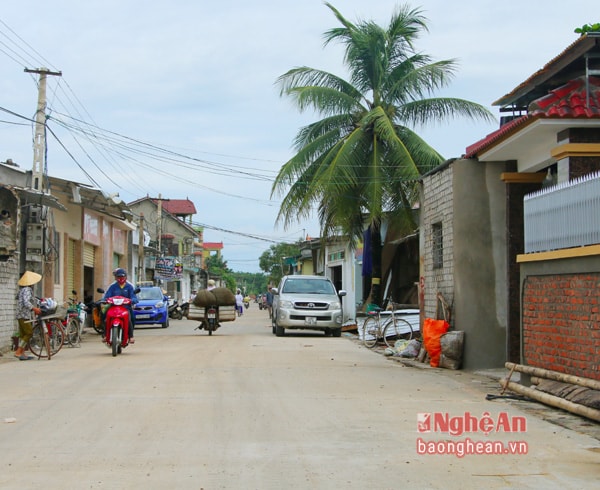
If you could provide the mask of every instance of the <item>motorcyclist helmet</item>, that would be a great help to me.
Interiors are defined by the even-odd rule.
[[[117,268],[113,273],[115,277],[117,282],[122,286],[124,285],[127,279],[127,273],[125,269],[121,268]]]
[[[125,269],[121,268],[118,268],[113,271],[113,275],[116,277],[127,277],[127,273]]]

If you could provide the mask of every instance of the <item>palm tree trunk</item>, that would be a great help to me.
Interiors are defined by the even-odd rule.
[[[376,221],[370,225],[371,229],[371,235],[370,233],[371,243],[372,265],[371,289],[370,294],[371,302],[378,305],[382,305],[381,298],[382,291],[381,288],[382,264],[382,251],[380,222]]]

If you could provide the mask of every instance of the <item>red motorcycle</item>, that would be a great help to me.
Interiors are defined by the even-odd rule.
[[[111,348],[113,357],[122,352],[122,348],[126,348],[129,343],[129,321],[130,309],[127,307],[132,304],[129,298],[121,296],[114,296],[105,300],[108,305],[108,309],[105,316],[105,327],[104,340],[109,348]]]

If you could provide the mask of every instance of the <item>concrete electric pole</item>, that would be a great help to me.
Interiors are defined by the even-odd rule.
[[[145,281],[145,268],[144,233],[144,217],[143,213],[140,213],[139,226],[139,233],[138,258],[138,282],[142,282]]]
[[[46,108],[46,79],[48,75],[57,76],[62,76],[62,72],[54,72],[45,68],[33,69],[24,68],[26,73],[34,73],[39,74],[38,99],[38,106],[37,104],[34,144],[34,158],[32,174],[32,188],[43,193],[44,158],[45,154],[45,138]]]

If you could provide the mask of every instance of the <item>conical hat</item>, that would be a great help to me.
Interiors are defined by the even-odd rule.
[[[42,276],[40,274],[30,271],[26,271],[19,280],[18,283],[19,286],[29,286],[33,285],[37,283],[41,280]]]

